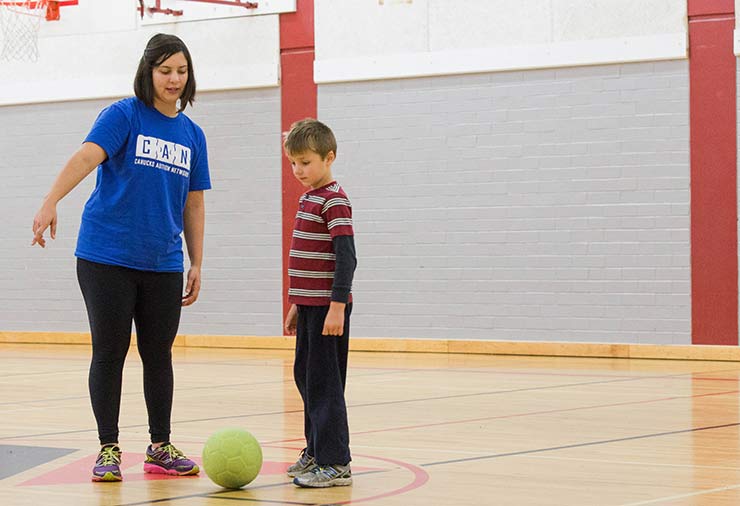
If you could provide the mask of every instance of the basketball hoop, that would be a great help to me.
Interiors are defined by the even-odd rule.
[[[2,50],[0,54],[0,60],[37,61],[39,56],[38,43],[38,34],[42,18],[53,20],[59,19],[59,2],[51,0],[0,0],[0,26],[2,33]]]

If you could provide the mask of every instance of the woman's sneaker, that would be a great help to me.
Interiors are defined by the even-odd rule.
[[[170,442],[166,442],[154,450],[150,444],[146,451],[146,457],[144,465],[144,471],[148,473],[174,475],[180,476],[189,475],[194,475],[199,473],[199,468],[196,463],[189,459],[179,450],[175,447]]]
[[[288,477],[295,477],[299,475],[309,471],[315,468],[317,464],[314,458],[307,453],[306,448],[304,448],[301,452],[299,459],[292,465],[288,467],[287,472]]]
[[[348,486],[352,484],[351,470],[349,465],[344,466],[338,465],[331,465],[329,466],[316,466],[311,470],[295,477],[293,483],[299,487],[310,488],[321,488],[337,486]]]
[[[122,481],[122,476],[120,471],[121,457],[121,449],[116,445],[105,445],[100,451],[92,472],[92,481],[99,482],[115,482]]]

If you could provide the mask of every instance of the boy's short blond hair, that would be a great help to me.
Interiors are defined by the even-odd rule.
[[[309,150],[314,152],[320,155],[322,159],[326,159],[329,152],[333,152],[336,156],[337,149],[337,145],[335,137],[331,129],[323,123],[313,118],[307,118],[292,124],[290,131],[286,134],[284,142],[284,149],[290,155],[302,153]]]

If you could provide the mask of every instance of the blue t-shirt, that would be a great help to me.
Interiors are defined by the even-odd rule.
[[[183,255],[182,240],[184,207],[189,191],[211,189],[205,136],[201,128],[183,113],[174,118],[163,115],[154,108],[148,107],[135,96],[112,104],[100,113],[85,141],[97,144],[106,152],[107,158],[97,169],[96,186],[84,208],[75,256],[90,261],[148,271],[183,272]]]

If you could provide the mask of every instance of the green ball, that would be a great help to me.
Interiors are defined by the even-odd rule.
[[[222,487],[229,489],[238,489],[253,481],[260,472],[263,460],[261,447],[255,437],[247,431],[239,428],[226,428],[213,433],[206,442],[202,454],[202,461],[205,472],[212,481]]]

